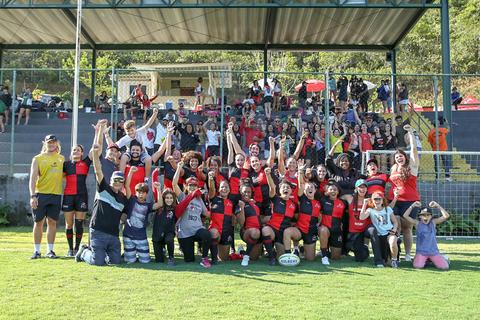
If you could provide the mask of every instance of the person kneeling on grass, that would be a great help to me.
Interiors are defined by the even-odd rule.
[[[135,186],[135,195],[132,197],[131,190],[131,183],[132,177],[139,168],[132,166],[127,176],[125,188],[127,200],[129,199],[127,207],[127,216],[123,232],[124,258],[125,262],[129,263],[133,263],[137,261],[137,254],[139,262],[144,263],[149,263],[150,261],[149,246],[147,238],[147,233],[146,229],[148,221],[148,216],[149,212],[156,210],[160,208],[160,201],[154,204],[147,201],[147,199],[149,188],[147,184],[143,183],[137,183]],[[160,184],[155,181],[154,186],[157,190],[157,198],[159,194]]]
[[[87,244],[81,246],[75,257],[77,262],[85,261],[91,265],[120,264],[121,260],[121,247],[119,237],[119,225],[122,214],[126,212],[128,201],[126,197],[121,191],[124,186],[124,174],[120,171],[113,171],[110,181],[110,185],[106,183],[102,170],[102,166],[99,159],[100,153],[100,146],[94,143],[93,150],[93,163],[97,184],[95,197],[90,225],[90,248]]]
[[[410,214],[413,209],[421,207],[421,203],[418,201],[412,204],[403,215],[404,218],[412,224],[416,226],[416,234],[417,238],[416,243],[416,254],[413,263],[414,268],[420,269],[425,267],[427,260],[430,260],[436,268],[443,270],[448,270],[450,266],[446,258],[439,253],[436,237],[436,225],[446,221],[449,217],[449,213],[436,202],[434,201],[430,202],[428,207],[422,208],[419,214],[419,221],[411,218]],[[442,215],[441,217],[433,218],[431,209],[439,209]]]
[[[398,194],[396,194],[394,199],[388,207],[387,202],[382,192],[374,192],[371,199],[364,199],[363,207],[360,213],[360,219],[364,220],[370,217],[373,224],[378,234],[382,259],[386,262],[390,256],[391,258],[391,268],[398,268],[398,246],[397,242],[398,234],[398,222],[393,212],[392,208],[395,204]]]

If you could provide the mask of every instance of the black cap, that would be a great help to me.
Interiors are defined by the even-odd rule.
[[[44,141],[45,142],[53,141],[57,141],[58,140],[56,136],[52,134],[48,134],[50,135],[45,136]]]
[[[372,158],[368,160],[366,164],[367,166],[371,163],[373,163],[377,165],[378,167],[378,161],[374,158]]]

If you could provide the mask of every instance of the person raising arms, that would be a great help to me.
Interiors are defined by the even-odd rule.
[[[416,245],[416,254],[413,261],[414,268],[420,269],[425,267],[427,260],[430,260],[436,268],[443,270],[449,270],[449,265],[448,260],[439,253],[436,237],[436,225],[445,222],[449,217],[449,213],[435,201],[431,201],[428,206],[421,209],[419,214],[419,220],[413,219],[409,216],[414,208],[420,208],[422,204],[418,201],[415,201],[406,211],[402,217],[411,223],[411,224],[416,226],[416,234],[417,238]],[[432,209],[439,209],[442,215],[441,217],[433,218]]]
[[[273,242],[274,240],[278,258],[285,253],[284,240],[284,230],[290,226],[291,221],[296,215],[297,206],[290,198],[292,194],[292,188],[291,184],[288,180],[284,179],[279,183],[279,193],[277,196],[276,185],[272,177],[271,168],[265,168],[265,173],[269,189],[269,197],[271,204],[271,217],[267,223],[262,229],[262,240],[269,257],[269,261],[270,265],[276,265],[276,259],[273,247]]]
[[[314,182],[305,182],[305,167],[303,159],[298,161],[299,162],[298,173],[298,185],[297,190],[299,202],[299,211],[296,223],[296,226],[288,227],[284,232],[283,241],[286,253],[290,253],[291,241],[296,241],[303,240],[305,259],[312,262],[315,258],[315,252],[316,242],[318,239],[318,224],[321,219],[321,202],[315,199],[316,189]]]
[[[412,261],[411,252],[413,241],[412,229],[413,225],[408,221],[403,218],[405,211],[415,202],[420,200],[420,195],[417,186],[417,178],[420,163],[415,141],[415,137],[413,132],[413,128],[409,125],[405,125],[404,128],[408,133],[411,148],[409,157],[402,149],[397,149],[394,155],[394,164],[391,169],[390,176],[391,187],[389,194],[389,199],[393,199],[393,190],[398,189],[398,200],[393,208],[395,215],[399,217],[398,221],[403,237],[405,249],[405,261]],[[419,208],[414,207],[410,215],[415,219],[418,212]]]

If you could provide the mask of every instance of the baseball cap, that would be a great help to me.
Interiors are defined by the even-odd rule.
[[[358,180],[357,180],[355,184],[355,188],[356,188],[363,185],[367,186],[366,181],[364,179],[360,179]]]
[[[378,166],[378,161],[374,158],[372,158],[368,160],[366,164],[367,166],[371,163],[373,163]]]
[[[433,215],[433,212],[431,208],[427,207],[423,207],[418,214],[419,216],[422,215]]]
[[[52,134],[48,134],[50,135],[45,136],[44,141],[45,142],[53,141],[57,141],[58,140],[56,136]]]
[[[121,149],[118,145],[114,143],[115,144],[111,144],[106,148],[108,149],[112,149],[114,148],[118,150],[122,150]]]
[[[111,179],[113,179],[120,178],[125,179],[124,173],[121,171],[114,171],[112,174]]]

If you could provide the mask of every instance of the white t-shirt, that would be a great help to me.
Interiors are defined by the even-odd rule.
[[[134,139],[143,144],[142,136],[147,134],[147,128],[148,127],[144,126],[143,127],[136,129],[135,138],[131,138],[130,136],[126,135],[118,140],[116,143],[120,149],[125,146],[129,149],[130,144]]]
[[[148,128],[146,132],[146,133],[141,136],[142,140],[141,142],[144,147],[149,149],[153,149],[154,148],[155,132],[156,131],[151,128]]]
[[[207,130],[206,134],[207,138],[205,144],[208,149],[208,146],[218,146],[219,144],[219,140],[218,140],[221,134],[219,131],[215,131]]]
[[[155,144],[161,145],[165,139],[167,135],[167,129],[161,124],[163,123],[159,123],[157,126],[156,130],[156,134],[155,138],[154,143]]]

